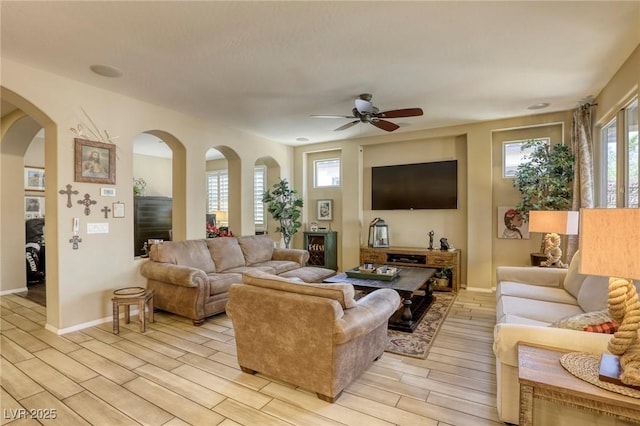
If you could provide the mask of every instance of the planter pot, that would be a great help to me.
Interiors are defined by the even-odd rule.
[[[436,278],[434,279],[435,283],[434,289],[438,290],[439,289],[445,289],[449,288],[449,280],[446,278]]]

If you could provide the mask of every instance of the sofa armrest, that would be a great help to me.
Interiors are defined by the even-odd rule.
[[[200,269],[168,263],[149,261],[142,264],[140,271],[141,275],[151,280],[165,282],[186,287],[197,287],[203,285],[207,282],[207,275]]]
[[[291,261],[297,262],[301,267],[305,266],[309,258],[309,254],[308,251],[300,249],[290,249],[274,248],[272,256],[272,260],[276,260]]]
[[[367,334],[381,325],[386,323],[391,316],[399,307],[401,302],[400,297],[396,291],[389,289],[379,289],[370,293],[357,301],[356,306],[345,310],[342,318],[336,321],[336,328],[334,334],[334,340],[336,344],[341,344],[349,341],[357,337]]]
[[[508,281],[548,287],[562,287],[564,279],[567,273],[567,269],[557,268],[531,267],[499,266],[496,270],[496,282],[499,283],[504,281]]]
[[[493,350],[497,360],[501,363],[516,367],[518,366],[518,343],[528,343],[579,352],[585,352],[597,354],[607,352],[607,345],[612,336],[611,334],[596,333],[566,329],[551,327],[545,327],[517,324],[497,324],[494,329],[494,339]]]

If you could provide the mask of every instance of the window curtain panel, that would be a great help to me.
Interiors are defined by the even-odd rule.
[[[581,106],[574,111],[571,139],[571,148],[575,157],[573,185],[573,195],[572,210],[577,211],[581,208],[594,208],[594,202],[593,155],[593,145],[591,121],[591,110],[592,104],[588,103]],[[567,263],[571,260],[578,248],[578,236],[569,236],[567,250]]]

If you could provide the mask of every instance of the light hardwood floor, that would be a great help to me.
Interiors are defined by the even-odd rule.
[[[496,392],[495,361],[492,351],[492,332],[495,319],[495,295],[461,290],[426,359],[422,360],[386,353],[343,393],[335,404],[324,403],[311,393],[260,375],[252,376],[241,372],[237,364],[231,322],[224,314],[209,318],[202,327],[194,327],[189,320],[165,313],[156,313],[156,323],[148,325],[147,333],[140,334],[136,315],[128,326],[121,322],[120,336],[113,335],[111,322],[60,337],[43,329],[46,308],[14,295],[0,297],[2,424],[38,424],[27,419],[11,420],[25,409],[42,416],[56,409],[56,424],[128,425],[133,424],[166,425],[394,425],[503,425],[497,417],[495,396]],[[43,424],[54,422],[40,419]]]

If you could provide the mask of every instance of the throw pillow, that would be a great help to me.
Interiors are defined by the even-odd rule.
[[[608,334],[614,334],[618,330],[618,326],[615,322],[611,321],[600,324],[587,325],[584,329],[584,331]]]
[[[581,287],[586,277],[587,276],[579,273],[580,254],[578,250],[574,255],[571,261],[564,280],[563,285],[564,289],[577,299]]]
[[[550,327],[562,328],[583,331],[587,326],[595,324],[601,324],[613,321],[609,314],[607,309],[603,310],[590,312],[569,316],[561,319],[551,324]]]
[[[607,308],[608,304],[608,288],[609,278],[600,276],[590,275],[585,278],[581,287],[578,293],[577,300],[578,304],[584,312],[588,312],[599,311]]]

